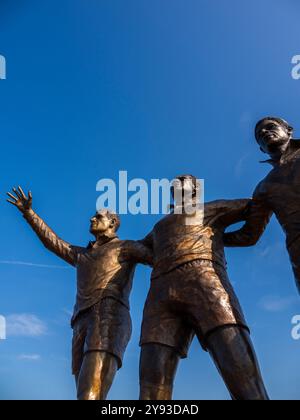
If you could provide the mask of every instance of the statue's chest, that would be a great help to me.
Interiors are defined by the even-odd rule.
[[[272,171],[263,184],[261,189],[261,193],[265,196],[271,207],[275,209],[279,206],[280,207],[289,206],[291,201],[295,202],[293,201],[300,199],[300,160],[289,161],[290,162],[277,168]]]
[[[272,186],[273,184],[277,184],[282,186],[283,189],[286,185],[288,187],[300,185],[300,159],[295,159],[273,170],[266,181],[267,186]]]

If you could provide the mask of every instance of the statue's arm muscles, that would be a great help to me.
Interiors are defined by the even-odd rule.
[[[126,241],[126,245],[123,251],[123,256],[127,259],[134,261],[134,262],[146,265],[153,266],[153,252],[152,231],[145,239],[137,241]]]
[[[246,220],[246,214],[249,208],[251,200],[249,199],[237,199],[233,200],[228,200],[220,201],[220,214],[221,212],[220,220],[223,226],[227,227],[233,224]]]
[[[152,249],[147,246],[140,241],[135,241],[132,250],[132,256],[134,260],[138,263],[146,265],[153,266],[153,253]]]
[[[244,215],[245,217],[243,218],[246,222],[242,228],[234,232],[229,232],[224,234],[224,242],[225,246],[230,247],[247,247],[255,245],[259,240],[263,234],[272,216],[272,212],[269,208],[263,197],[259,192],[259,189],[257,189]]]
[[[143,244],[143,245],[152,250],[153,250],[153,231],[152,231],[142,240],[138,242],[142,244]]]
[[[64,260],[68,263],[74,266],[76,265],[78,253],[79,248],[71,245],[57,236],[53,230],[31,209],[29,209],[23,213],[24,218],[35,232],[39,238],[46,248]]]

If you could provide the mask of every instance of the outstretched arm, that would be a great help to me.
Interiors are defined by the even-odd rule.
[[[249,199],[236,199],[234,200],[220,200],[215,202],[216,206],[216,216],[221,222],[224,227],[228,227],[229,226],[246,220],[246,216],[251,200]]]
[[[127,241],[126,246],[124,250],[125,251],[124,255],[126,259],[134,260],[134,262],[146,265],[153,267],[153,250],[152,237],[152,233],[145,238],[145,239],[137,241]]]
[[[30,225],[46,248],[70,264],[74,266],[76,265],[77,257],[77,248],[71,245],[58,237],[55,233],[32,209],[32,195],[30,190],[27,197],[20,186],[19,189],[13,188],[13,194],[7,193],[9,197],[8,202],[17,207],[25,219]]]
[[[142,241],[136,241],[132,250],[132,254],[135,261],[138,263],[150,266],[152,267],[153,265],[153,250],[143,244]]]
[[[272,212],[257,191],[256,191],[252,200],[246,213],[246,222],[244,226],[239,230],[234,232],[224,233],[224,242],[225,246],[230,247],[247,247],[255,245],[259,240],[263,234],[272,216]]]

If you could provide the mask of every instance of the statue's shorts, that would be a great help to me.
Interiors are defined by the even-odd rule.
[[[168,273],[156,278],[152,278],[150,290],[147,299],[144,312],[140,345],[153,343],[160,344],[174,348],[182,358],[186,358],[191,342],[196,334],[202,347],[207,351],[207,337],[220,328],[235,326],[249,330],[246,323],[241,307],[229,280],[225,269],[221,266],[206,260],[196,260],[185,264]]]
[[[85,353],[98,351],[110,353],[118,359],[119,369],[122,365],[123,356],[131,336],[132,328],[130,313],[127,307],[118,301],[112,298],[104,298],[98,303],[86,311],[80,314],[75,321],[73,328],[72,357],[72,371],[74,375],[79,373]]]

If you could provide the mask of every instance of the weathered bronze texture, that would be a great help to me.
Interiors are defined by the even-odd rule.
[[[91,220],[90,232],[95,236],[96,240],[85,247],[74,246],[59,238],[32,209],[32,197],[31,192],[26,196],[21,188],[13,189],[14,194],[9,193],[9,202],[17,207],[23,214],[25,218],[47,249],[51,251],[77,269],[77,295],[72,322],[74,332],[73,339],[73,370],[76,380],[78,399],[87,400],[101,400],[105,399],[118,369],[122,366],[122,361],[124,353],[131,335],[131,320],[129,310],[129,299],[135,268],[137,263],[152,265],[152,252],[139,241],[123,241],[118,238],[116,233],[120,224],[119,217],[105,210],[99,211]]]
[[[273,213],[274,212],[286,235],[286,242],[295,276],[297,286],[300,293],[300,184],[300,141],[292,138],[293,132],[293,128],[285,121],[279,118],[271,117],[267,117],[259,122],[256,127],[255,133],[257,141],[262,151],[270,155],[271,159],[265,162],[272,164],[274,168],[257,187],[254,193],[253,200],[250,206],[245,225],[239,230],[235,232],[225,234],[224,239],[225,245],[230,247],[239,246],[239,247],[255,245],[262,235]]]
[[[221,200],[205,204],[204,217],[200,223],[190,223],[190,217],[197,217],[197,209],[193,216],[186,214],[184,207],[181,214],[172,213],[161,220],[143,242],[153,251],[154,265],[150,289],[144,311],[141,339],[140,386],[140,398],[144,400],[163,400],[171,399],[174,380],[179,359],[186,356],[192,340],[196,335],[202,347],[210,353],[230,392],[232,398],[243,400],[264,400],[268,399],[250,337],[249,331],[241,308],[227,275],[223,239],[224,231],[229,225],[245,220],[250,200]],[[196,200],[196,179],[191,176],[177,177],[185,187],[180,186],[174,187],[192,191],[191,200]],[[183,207],[190,203],[185,203],[183,196]]]

